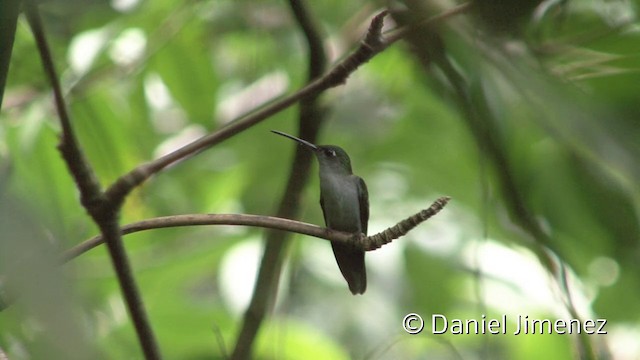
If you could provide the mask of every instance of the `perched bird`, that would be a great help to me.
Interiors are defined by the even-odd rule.
[[[276,134],[292,139],[312,150],[315,154],[319,163],[320,191],[320,200],[326,227],[330,229],[357,234],[362,233],[366,235],[369,216],[369,207],[367,187],[363,179],[353,174],[349,156],[341,147],[330,145],[316,145],[283,132],[272,130]],[[365,293],[366,286],[365,252],[343,243],[332,242],[332,248],[338,265],[343,276],[347,282],[350,290],[354,295]]]

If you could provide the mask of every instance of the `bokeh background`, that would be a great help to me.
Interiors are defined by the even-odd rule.
[[[477,1],[475,7],[384,51],[354,73],[344,86],[327,91],[320,99],[328,117],[319,143],[341,145],[350,155],[355,172],[368,183],[371,208],[370,233],[378,232],[427,206],[439,196],[450,195],[453,201],[439,214],[404,237],[367,255],[369,286],[364,296],[352,297],[340,275],[327,242],[297,235],[288,250],[276,305],[260,331],[254,354],[258,359],[573,359],[577,358],[640,359],[640,104],[640,52],[639,1],[621,0],[514,1]],[[51,1],[41,2],[45,28],[80,142],[104,186],[130,169],[212,131],[263,103],[304,86],[308,61],[303,38],[286,1],[184,0]],[[21,295],[0,313],[0,350],[10,359],[76,358],[133,359],[142,357],[105,248],[99,247],[62,266],[56,265],[58,253],[98,233],[79,203],[78,193],[56,148],[59,125],[28,23],[19,19],[0,116],[0,285]],[[124,237],[161,350],[168,359],[223,359],[233,348],[260,261],[263,232],[255,228],[214,226],[153,230]],[[273,214],[283,193],[294,144],[270,133],[270,129],[296,133],[297,110],[293,107],[190,159],[175,165],[145,183],[128,198],[122,213],[122,224],[158,216],[194,213],[230,213]],[[365,33],[370,17],[387,4],[404,16],[389,17],[386,32],[411,19],[425,19],[457,4],[450,1],[329,1],[308,1],[332,63],[350,51]],[[428,320],[433,313],[464,319],[498,318],[505,314],[514,330],[516,317],[606,319],[608,334],[584,337],[565,335],[430,335],[428,327],[418,336],[403,332],[401,318],[414,311]],[[302,220],[322,225],[316,164],[304,195]],[[579,350],[584,346],[594,349],[593,358]]]

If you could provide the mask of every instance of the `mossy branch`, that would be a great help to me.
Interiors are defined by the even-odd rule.
[[[432,217],[445,207],[451,198],[447,196],[438,198],[430,207],[419,212],[401,221],[394,226],[374,235],[368,236],[361,235],[357,240],[356,246],[361,247],[366,251],[370,251],[375,250],[388,243],[405,235],[414,228],[421,223]]]

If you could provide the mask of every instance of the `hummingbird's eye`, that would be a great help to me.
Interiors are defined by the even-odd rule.
[[[325,152],[327,156],[334,157],[336,156],[336,154],[335,150],[331,149],[327,149]]]

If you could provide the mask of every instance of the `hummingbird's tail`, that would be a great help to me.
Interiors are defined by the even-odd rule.
[[[365,258],[365,252],[360,250],[353,249],[352,246],[336,242],[331,242],[335,258],[342,274],[348,284],[349,288],[353,295],[362,294],[365,292],[367,283],[366,277]]]

